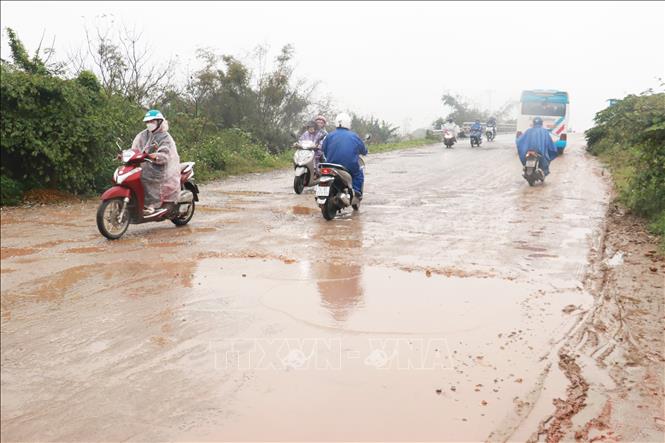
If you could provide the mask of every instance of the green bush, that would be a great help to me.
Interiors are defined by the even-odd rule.
[[[652,228],[661,234],[665,232],[665,93],[630,95],[597,114],[595,118],[596,125],[585,133],[589,152],[600,157],[607,162],[614,176],[621,200],[625,205],[636,213],[652,220]]]
[[[21,202],[23,193],[23,188],[20,183],[4,175],[0,175],[0,205],[15,205]]]
[[[115,148],[114,140],[116,136],[128,138],[130,129],[127,121],[140,122],[141,110],[118,98],[104,96],[93,74],[85,71],[76,79],[64,79],[44,74],[35,74],[21,71],[3,63],[0,83],[2,114],[0,118],[0,143],[2,155],[2,174],[22,182],[28,187],[55,188],[77,193],[83,193],[98,190],[107,183],[114,166]]]
[[[197,175],[202,181],[220,177],[225,174],[235,174],[274,167],[285,166],[289,163],[283,159],[291,156],[290,150],[278,155],[271,154],[266,148],[253,138],[251,134],[237,128],[216,130],[201,141],[192,144],[185,139],[177,138],[179,133],[184,133],[187,129],[175,129],[171,131],[177,144],[181,161],[196,161]]]

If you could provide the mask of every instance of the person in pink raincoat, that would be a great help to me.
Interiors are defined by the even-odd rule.
[[[180,161],[175,142],[168,132],[169,127],[168,122],[160,111],[152,109],[146,113],[143,120],[146,125],[146,129],[137,134],[132,144],[132,149],[139,152],[149,154],[148,158],[153,161],[147,161],[142,164],[142,183],[145,195],[144,214],[148,215],[153,214],[161,207],[163,211],[171,204],[176,203],[180,190]]]

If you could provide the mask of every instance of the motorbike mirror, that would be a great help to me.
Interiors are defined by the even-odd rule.
[[[372,137],[371,134],[366,134],[365,139],[365,141],[369,141]]]
[[[295,139],[296,139],[297,141],[298,137],[296,133],[292,131],[291,133],[290,131],[290,136]]]

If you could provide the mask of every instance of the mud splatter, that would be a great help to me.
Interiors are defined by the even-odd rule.
[[[319,209],[301,206],[293,206],[292,209],[292,213],[295,215],[306,215],[319,214],[320,210]]]
[[[67,249],[64,253],[80,254],[84,254],[101,252],[107,249],[105,247],[97,246],[92,246],[90,247],[84,247]]]
[[[40,250],[35,248],[6,248],[2,247],[4,248],[0,248],[0,260],[4,260],[9,258],[30,255],[40,252]]]

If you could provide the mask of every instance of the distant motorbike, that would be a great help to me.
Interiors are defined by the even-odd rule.
[[[486,137],[488,141],[493,141],[496,135],[496,128],[493,126],[488,126],[486,129]]]
[[[455,137],[452,131],[448,130],[444,130],[443,137],[443,141],[446,148],[450,148],[454,145],[455,141]]]
[[[474,147],[474,145],[478,147],[481,145],[482,141],[482,131],[480,130],[472,130],[470,133],[470,139],[471,147]]]
[[[121,158],[123,165],[117,168],[113,176],[114,185],[102,194],[96,217],[97,226],[101,234],[107,238],[113,240],[120,238],[126,231],[130,223],[137,224],[169,220],[178,226],[186,225],[192,219],[195,209],[195,203],[198,199],[199,190],[194,180],[194,162],[186,162],[180,164],[181,175],[180,180],[181,188],[177,201],[148,215],[144,215],[144,190],[141,181],[142,169],[140,165],[143,161],[151,162],[147,153],[141,153],[130,149],[122,151]]]
[[[296,194],[301,194],[305,186],[311,187],[317,184],[319,177],[318,169],[315,165],[315,154],[318,144],[311,141],[299,141],[295,143],[296,151],[293,156],[294,170],[294,181],[293,186]]]
[[[319,181],[316,187],[316,201],[321,210],[323,217],[327,220],[332,220],[338,212],[350,206],[356,211],[359,210],[361,200],[358,195],[354,192],[352,185],[352,177],[349,171],[342,165],[330,163],[321,163],[319,166],[320,176]],[[360,159],[360,168],[364,170],[365,166],[362,156]],[[372,136],[368,135],[364,138],[367,143]]]
[[[537,181],[544,183],[545,177],[544,173],[540,167],[540,161],[541,155],[535,151],[530,150],[526,152],[525,164],[523,170],[523,177],[526,179],[530,186],[534,186]]]

